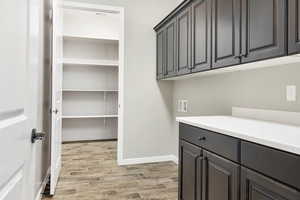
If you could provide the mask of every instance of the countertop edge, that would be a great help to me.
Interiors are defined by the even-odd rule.
[[[218,133],[232,137],[238,138],[246,141],[255,143],[269,147],[283,151],[290,153],[296,154],[300,156],[300,148],[295,146],[283,143],[280,143],[255,137],[252,137],[245,134],[234,132],[214,127],[208,126],[198,123],[191,122],[187,120],[186,120],[182,117],[177,117],[176,120],[178,123],[182,123],[194,126],[200,128],[204,129]]]

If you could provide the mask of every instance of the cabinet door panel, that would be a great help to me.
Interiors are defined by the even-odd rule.
[[[242,168],[241,177],[241,182],[242,180],[241,187],[241,200],[296,200],[300,199],[300,194],[299,192],[295,190],[270,179],[252,171],[248,169],[244,168]]]
[[[204,151],[205,162],[204,166],[203,181],[203,199],[208,200],[239,200],[239,172],[240,166],[230,161],[208,152]]]
[[[298,53],[300,52],[300,4],[299,0],[289,0],[289,6],[288,10],[289,14],[288,19],[288,26],[289,36],[288,41],[289,39],[288,46],[288,52],[289,54]]]
[[[184,140],[180,140],[180,149],[179,156],[180,154],[179,181],[179,194],[180,200],[201,200],[202,178],[202,167],[203,163],[202,150],[198,147],[183,141]]]
[[[192,72],[196,72],[210,69],[211,63],[211,0],[198,0],[191,5],[192,11],[191,10],[192,15]]]
[[[178,65],[177,74],[181,75],[184,74],[190,73],[190,46],[191,42],[190,29],[190,8],[188,7],[179,14],[177,18],[177,25],[178,45],[177,49],[178,55]]]
[[[165,73],[165,77],[170,77],[176,75],[176,63],[177,65],[176,58],[176,24],[175,20],[174,20],[167,24],[165,29],[166,41],[166,64]]]
[[[243,52],[242,63],[253,61],[275,57],[282,56],[286,54],[286,30],[285,25],[286,5],[286,1],[282,0],[243,0],[242,19],[243,28],[242,29],[243,33],[242,35],[243,46],[242,48]]]
[[[300,190],[300,173],[298,173],[300,168],[300,157],[296,155],[285,152],[264,146],[256,144],[250,142],[242,141],[241,144],[241,164],[244,166],[257,171],[288,185],[292,185],[296,188]],[[284,162],[284,165],[280,164]]]
[[[164,49],[164,34],[163,30],[162,30],[157,33],[157,73],[157,78],[158,80],[163,78],[164,74],[164,54],[165,56]]]
[[[240,51],[240,0],[213,0],[212,11],[212,56],[212,60],[213,68],[217,68],[241,63],[239,57]]]

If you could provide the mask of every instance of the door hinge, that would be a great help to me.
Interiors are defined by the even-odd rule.
[[[50,22],[51,22],[52,25],[53,19],[53,9],[49,9],[48,17]]]
[[[50,108],[49,112],[50,112],[51,115],[52,113],[56,114],[60,111],[57,109]]]

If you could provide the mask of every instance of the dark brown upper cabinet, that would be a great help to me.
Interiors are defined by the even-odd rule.
[[[177,40],[176,35],[176,20],[173,20],[167,24],[164,29],[165,35],[165,54],[166,66],[164,72],[165,72],[164,77],[170,77],[176,75],[176,68],[177,64],[176,53]]]
[[[220,199],[225,200],[239,200],[239,183],[240,185],[239,176],[239,169],[240,169],[239,165],[232,162],[228,160],[222,158],[210,152],[204,151],[203,155],[204,155],[205,159],[204,163],[203,184],[203,200],[216,200]]]
[[[297,191],[289,187],[278,182],[268,178],[262,175],[245,168],[242,168],[241,175],[241,200],[276,200],[296,200],[300,199],[300,192]]]
[[[286,10],[287,0],[242,0],[242,63],[260,60],[275,57],[286,55],[286,32]]]
[[[291,54],[300,52],[300,12],[299,14],[300,8],[300,4],[299,0],[289,0],[289,4],[288,12],[289,10],[288,19],[288,28],[289,32],[288,41],[288,53]]]
[[[197,72],[207,70],[211,68],[211,0],[196,0],[191,6],[191,21],[192,27],[191,25],[192,40],[191,44],[192,48],[192,67],[191,65],[192,72]]]
[[[240,64],[283,56],[300,52],[300,0],[185,0],[161,22],[154,28],[157,33],[157,75],[158,79],[168,78],[203,71],[212,70],[223,67],[228,67]]]
[[[180,166],[179,171],[179,194],[180,200],[201,200],[202,196],[202,177],[203,159],[202,152],[201,148],[198,147],[188,143],[182,140],[180,140],[179,157]]]
[[[178,41],[177,52],[178,52],[177,57],[178,64],[177,69],[177,75],[181,75],[190,73],[191,69],[191,58],[190,60],[191,50],[190,46],[191,42],[191,28],[190,30],[191,24],[191,12],[190,7],[187,7],[178,14],[177,19],[177,37]]]
[[[218,68],[241,63],[240,62],[239,56],[240,52],[240,0],[212,0],[212,68]]]
[[[164,76],[164,55],[165,57],[164,48],[165,50],[164,43],[164,32],[165,31],[161,30],[157,33],[157,73],[157,79],[162,79]]]

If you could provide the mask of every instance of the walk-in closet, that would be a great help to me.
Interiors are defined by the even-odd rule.
[[[91,9],[86,6],[80,8],[80,4],[74,4],[71,2],[65,2],[63,10],[63,59],[62,82],[62,134],[63,142],[78,141],[98,140],[117,139],[118,132],[119,108],[119,57],[120,47],[119,43],[121,22],[119,13],[111,11],[98,9]]]

